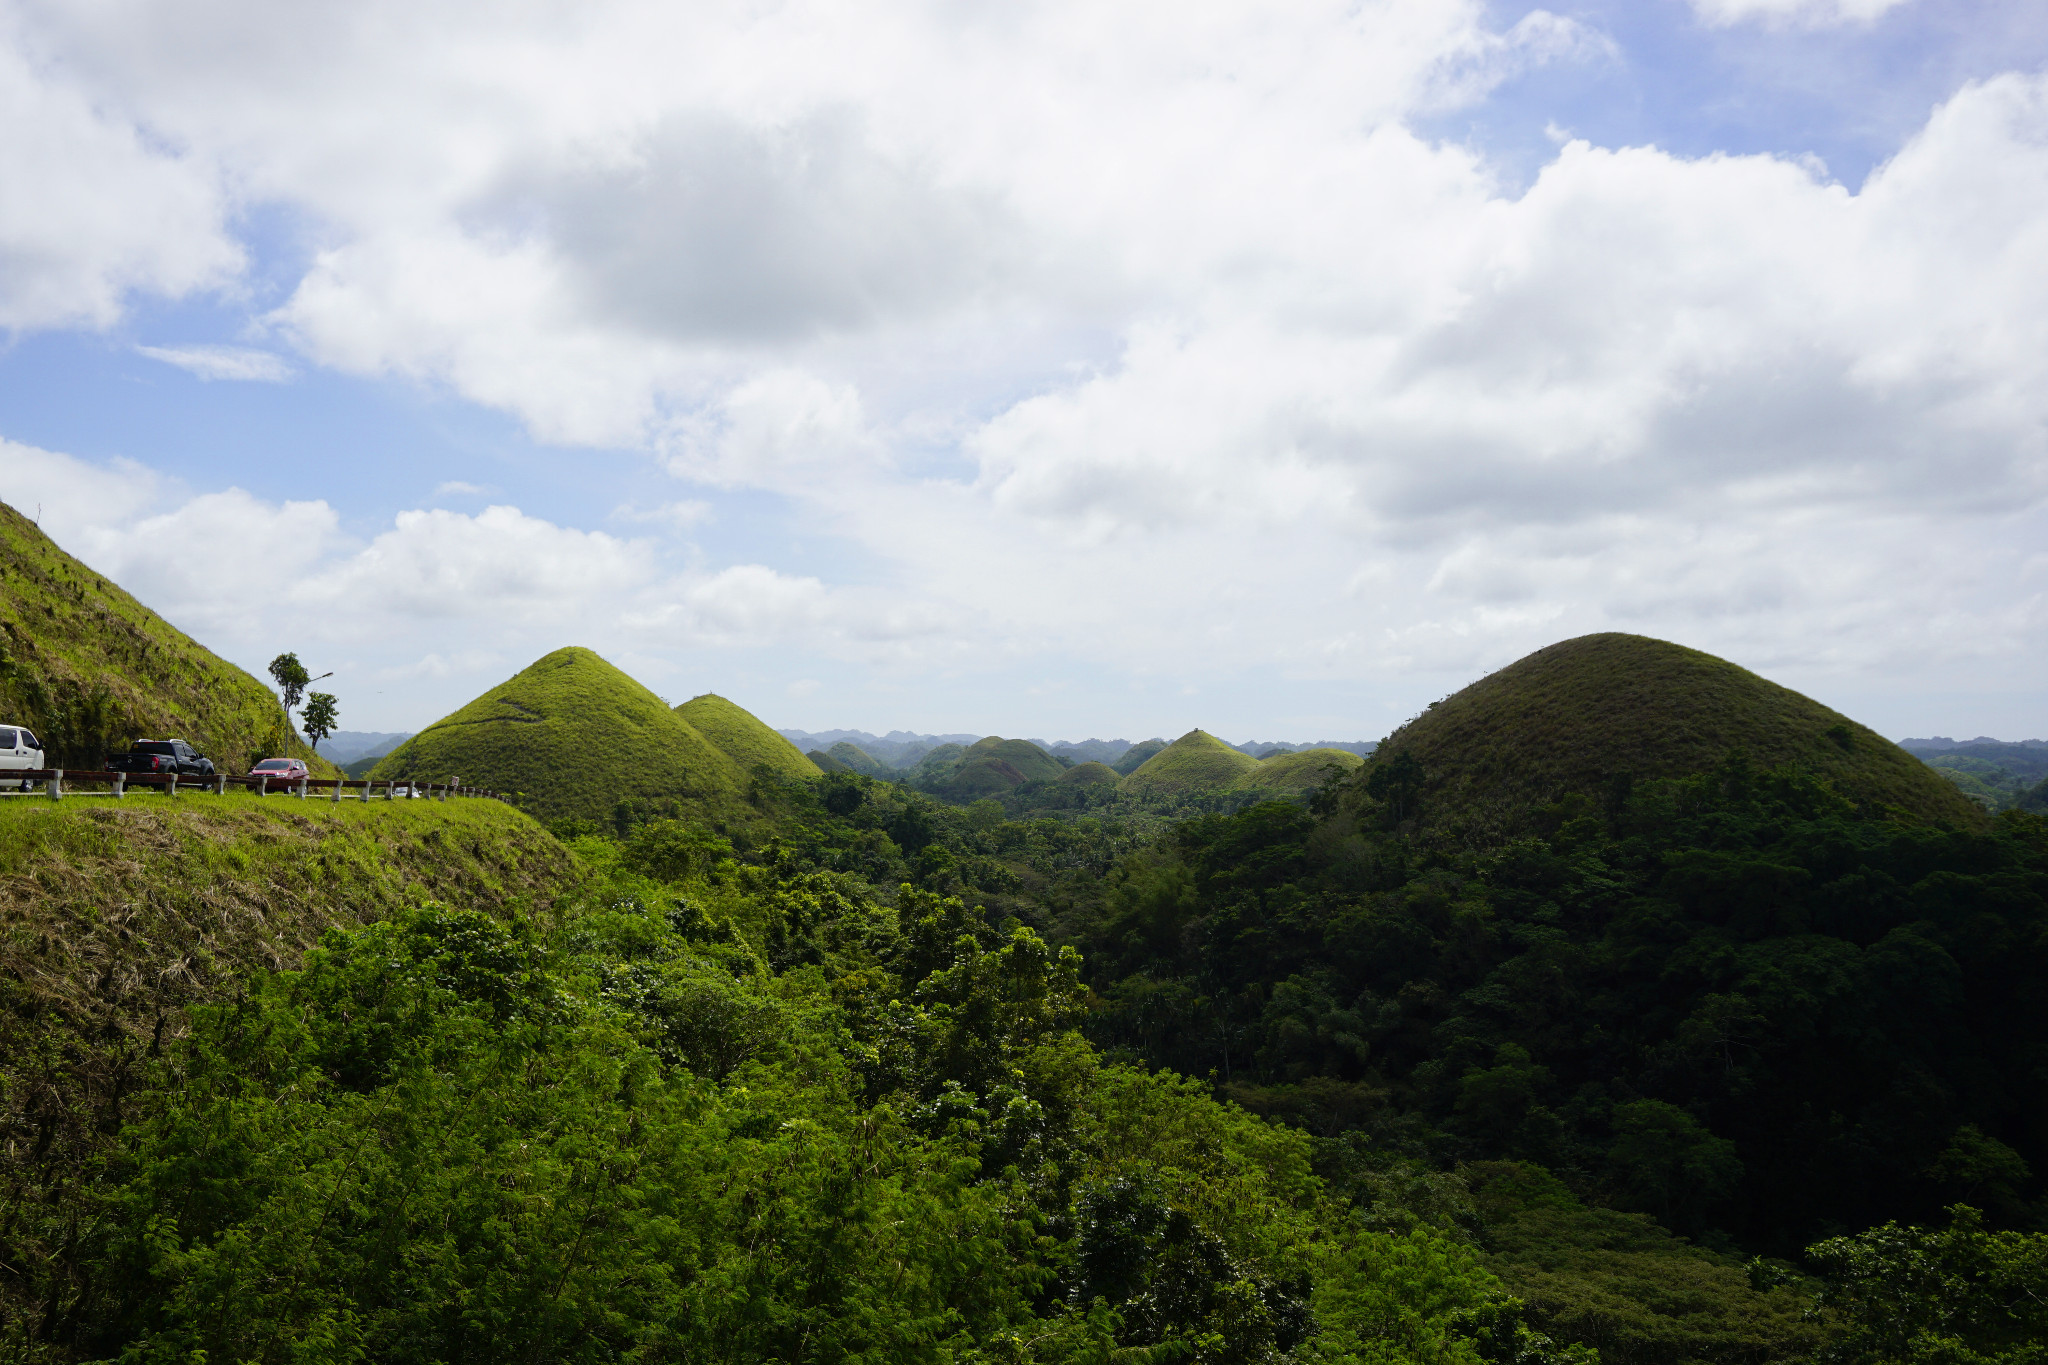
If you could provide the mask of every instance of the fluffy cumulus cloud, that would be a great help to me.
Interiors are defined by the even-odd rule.
[[[220,226],[236,205],[285,204],[310,227],[306,268],[259,325],[311,365],[424,380],[519,417],[545,442],[637,447],[677,479],[677,493],[619,513],[625,537],[555,525],[514,510],[402,510],[388,528],[353,541],[314,503],[228,512],[291,528],[284,598],[342,620],[480,619],[534,631],[604,617],[636,649],[811,647],[905,671],[1006,666],[1052,651],[1135,672],[1269,668],[1312,679],[1469,672],[1573,631],[1616,627],[1676,636],[1790,673],[1924,668],[1932,654],[2010,663],[2042,635],[2048,446],[2048,82],[2024,71],[1958,88],[1866,183],[1844,186],[1795,156],[1695,156],[1566,140],[1527,185],[1509,185],[1478,151],[1417,130],[1537,65],[1590,70],[1628,59],[1605,34],[1540,9],[1504,16],[1478,0],[1303,0],[1300,4],[670,5],[614,0],[567,6],[177,3],[97,2],[14,8],[0,88],[51,112],[34,137],[0,139],[65,209],[62,270],[8,273],[23,234],[0,203],[0,320],[23,326],[107,321],[127,291],[191,292],[232,276],[240,257]],[[714,518],[702,498],[768,492],[863,566],[859,583],[742,552],[712,563],[675,548]],[[1705,23],[1817,26],[1877,22],[1898,0],[1693,0]]]

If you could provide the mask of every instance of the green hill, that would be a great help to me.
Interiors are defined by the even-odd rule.
[[[1885,738],[1813,700],[1724,660],[1683,646],[1638,636],[1608,632],[1565,641],[1536,652],[1454,694],[1395,732],[1377,751],[1390,759],[1406,750],[1423,764],[1425,818],[1485,837],[1508,837],[1523,829],[1530,808],[1577,792],[1600,800],[1621,782],[1687,775],[1711,768],[1731,750],[1742,749],[1760,766],[1799,764],[1865,807],[1894,809],[1914,819],[1977,827],[1985,820],[1979,808],[1945,779]]]
[[[800,779],[817,777],[821,770],[784,738],[747,711],[717,694],[705,693],[673,709],[677,714],[735,763],[742,772],[751,773],[756,766],[765,765],[781,775]]]
[[[1117,758],[1111,766],[1117,774],[1127,776],[1155,755],[1167,747],[1167,741],[1162,738],[1147,739],[1134,745]]]
[[[1062,784],[1077,786],[1089,786],[1112,785],[1118,781],[1118,776],[1112,768],[1100,762],[1091,761],[1077,766],[1064,772],[1055,780]]]
[[[1341,750],[1323,748],[1276,754],[1257,762],[1255,767],[1244,775],[1237,785],[1275,792],[1305,792],[1323,784],[1333,771],[1340,775],[1361,768],[1365,762],[1360,756]]]
[[[0,714],[37,732],[54,766],[99,767],[107,753],[144,736],[188,739],[225,771],[241,773],[263,756],[295,756],[307,761],[318,775],[333,776],[337,770],[298,739],[277,697],[264,684],[196,643],[120,588],[66,553],[17,510],[0,502]]]
[[[1184,793],[1207,788],[1221,789],[1238,785],[1258,767],[1260,762],[1197,728],[1158,751],[1122,781],[1125,790],[1140,794]]]
[[[604,818],[622,798],[676,803],[683,812],[716,822],[744,816],[748,774],[657,696],[588,649],[571,647],[555,651],[402,744],[378,764],[374,777],[439,782],[458,776],[463,782],[521,794],[523,807],[544,818]]]
[[[856,771],[839,759],[826,752],[813,749],[804,756],[822,773],[845,772]]]
[[[918,779],[927,791],[951,801],[964,802],[998,794],[1031,781],[1056,781],[1068,771],[1061,763],[1027,740],[989,736],[949,757],[941,757],[947,745],[929,755],[919,764]]]
[[[846,769],[873,778],[888,780],[896,776],[896,770],[877,759],[849,741],[841,741],[834,744],[828,752],[832,758]]]

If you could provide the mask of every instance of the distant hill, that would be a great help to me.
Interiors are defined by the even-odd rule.
[[[1616,784],[1707,771],[1737,748],[1763,767],[1794,763],[1829,780],[1840,793],[1869,807],[1896,809],[1911,818],[1976,827],[1984,820],[1978,806],[1899,746],[1813,700],[1712,655],[1660,640],[1617,633],[1579,637],[1540,650],[1433,705],[1382,743],[1381,755],[1412,754],[1424,767],[1423,807],[1432,823],[1460,825],[1479,837],[1508,837],[1524,827],[1530,808],[1576,792],[1599,799]]]
[[[1005,792],[1027,782],[1057,780],[1069,769],[1030,741],[988,736],[965,748],[944,767],[933,763],[934,754],[920,767],[921,783],[934,794],[953,801],[968,801]]]
[[[836,762],[847,769],[872,778],[890,780],[899,775],[898,770],[890,765],[878,760],[858,746],[848,741],[841,741],[834,744],[827,752]]]
[[[1326,747],[1276,754],[1261,760],[1238,780],[1238,785],[1281,793],[1296,793],[1308,791],[1320,786],[1334,775],[1340,776],[1364,766],[1365,759],[1352,752]]]
[[[849,772],[856,771],[839,759],[824,751],[813,749],[805,755],[822,773]]]
[[[1984,807],[1994,811],[2014,807],[2034,809],[2026,804],[2031,790],[2048,780],[2048,740],[2005,742],[1981,736],[1973,740],[1957,741],[1944,737],[1902,740],[1899,746],[1916,755]]]
[[[879,736],[865,731],[841,729],[813,732],[794,729],[783,729],[776,732],[800,749],[829,752],[833,745],[844,742],[853,744],[874,759],[887,766],[906,771],[913,768],[932,750],[947,744],[966,746],[981,737],[975,734],[927,735],[898,730]]]
[[[1259,766],[1259,761],[1197,728],[1154,753],[1124,779],[1123,790],[1142,795],[1152,795],[1189,792],[1205,788],[1226,788],[1235,786]]]
[[[1111,766],[1119,775],[1128,775],[1167,747],[1168,743],[1164,738],[1153,738],[1131,745]]]
[[[345,767],[362,759],[380,757],[411,736],[412,732],[374,732],[336,731],[321,741],[320,753],[324,757]]]
[[[12,507],[0,502],[0,719],[29,726],[43,740],[53,766],[98,767],[107,753],[142,737],[178,737],[190,741],[224,770],[240,773],[262,757],[293,756],[307,760],[317,774],[330,776],[339,771],[323,756],[315,755],[294,732],[279,699],[263,683],[199,645],[116,585],[69,555]]]
[[[574,647],[557,650],[400,745],[374,768],[373,777],[441,781],[458,776],[463,782],[522,794],[522,806],[542,818],[605,818],[621,798],[675,803],[677,810],[716,823],[747,816],[744,798],[751,776],[659,697],[590,650]]]
[[[751,774],[756,766],[764,765],[783,776],[801,779],[817,777],[821,770],[783,737],[738,705],[716,694],[705,693],[673,709],[675,713],[727,756],[743,772]]]
[[[1106,740],[1092,738],[1084,741],[1050,741],[1034,738],[1029,741],[1044,751],[1056,757],[1068,758],[1078,764],[1097,762],[1107,765],[1113,763],[1131,747],[1130,742],[1122,739]]]
[[[1064,785],[1073,786],[1096,787],[1115,784],[1119,779],[1114,769],[1101,762],[1086,762],[1065,771],[1055,780]]]

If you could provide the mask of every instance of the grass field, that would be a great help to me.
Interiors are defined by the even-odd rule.
[[[1600,634],[1573,639],[1545,648],[1439,702],[1391,736],[1378,751],[1389,758],[1408,750],[1425,770],[1424,813],[1433,824],[1456,824],[1475,837],[1508,836],[1518,830],[1531,808],[1575,792],[1598,798],[1616,782],[1688,775],[1710,769],[1737,748],[1763,767],[1795,764],[1829,780],[1840,793],[1875,811],[1889,810],[1912,819],[1979,827],[1987,817],[1948,781],[1882,736],[1813,700],[1720,658],[1667,642],[1625,634]]]
[[[750,817],[744,799],[751,775],[656,695],[587,648],[558,649],[400,745],[373,770],[373,777],[442,782],[458,776],[466,783],[517,794],[522,807],[543,818],[605,819],[621,799],[676,803],[678,811],[716,823]]]
[[[188,739],[226,771],[241,773],[263,756],[295,756],[306,760],[318,776],[334,776],[339,770],[310,751],[292,730],[279,699],[258,680],[199,645],[124,591],[62,550],[16,509],[0,503],[0,723],[27,724],[44,740],[52,766],[98,767],[107,753],[144,736]]]

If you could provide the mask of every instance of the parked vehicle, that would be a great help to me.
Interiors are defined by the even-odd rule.
[[[216,770],[213,763],[182,739],[138,740],[127,754],[111,756],[107,761],[108,770],[141,774],[158,774],[175,773],[180,775],[213,776]]]
[[[304,762],[295,758],[269,758],[259,762],[250,769],[249,776],[253,778],[268,778],[272,784],[280,789],[309,776],[309,768]]]
[[[47,764],[41,743],[31,730],[20,726],[0,725],[0,789],[29,790],[40,784],[34,780],[19,778],[8,779],[3,775],[10,771],[45,768]]]

